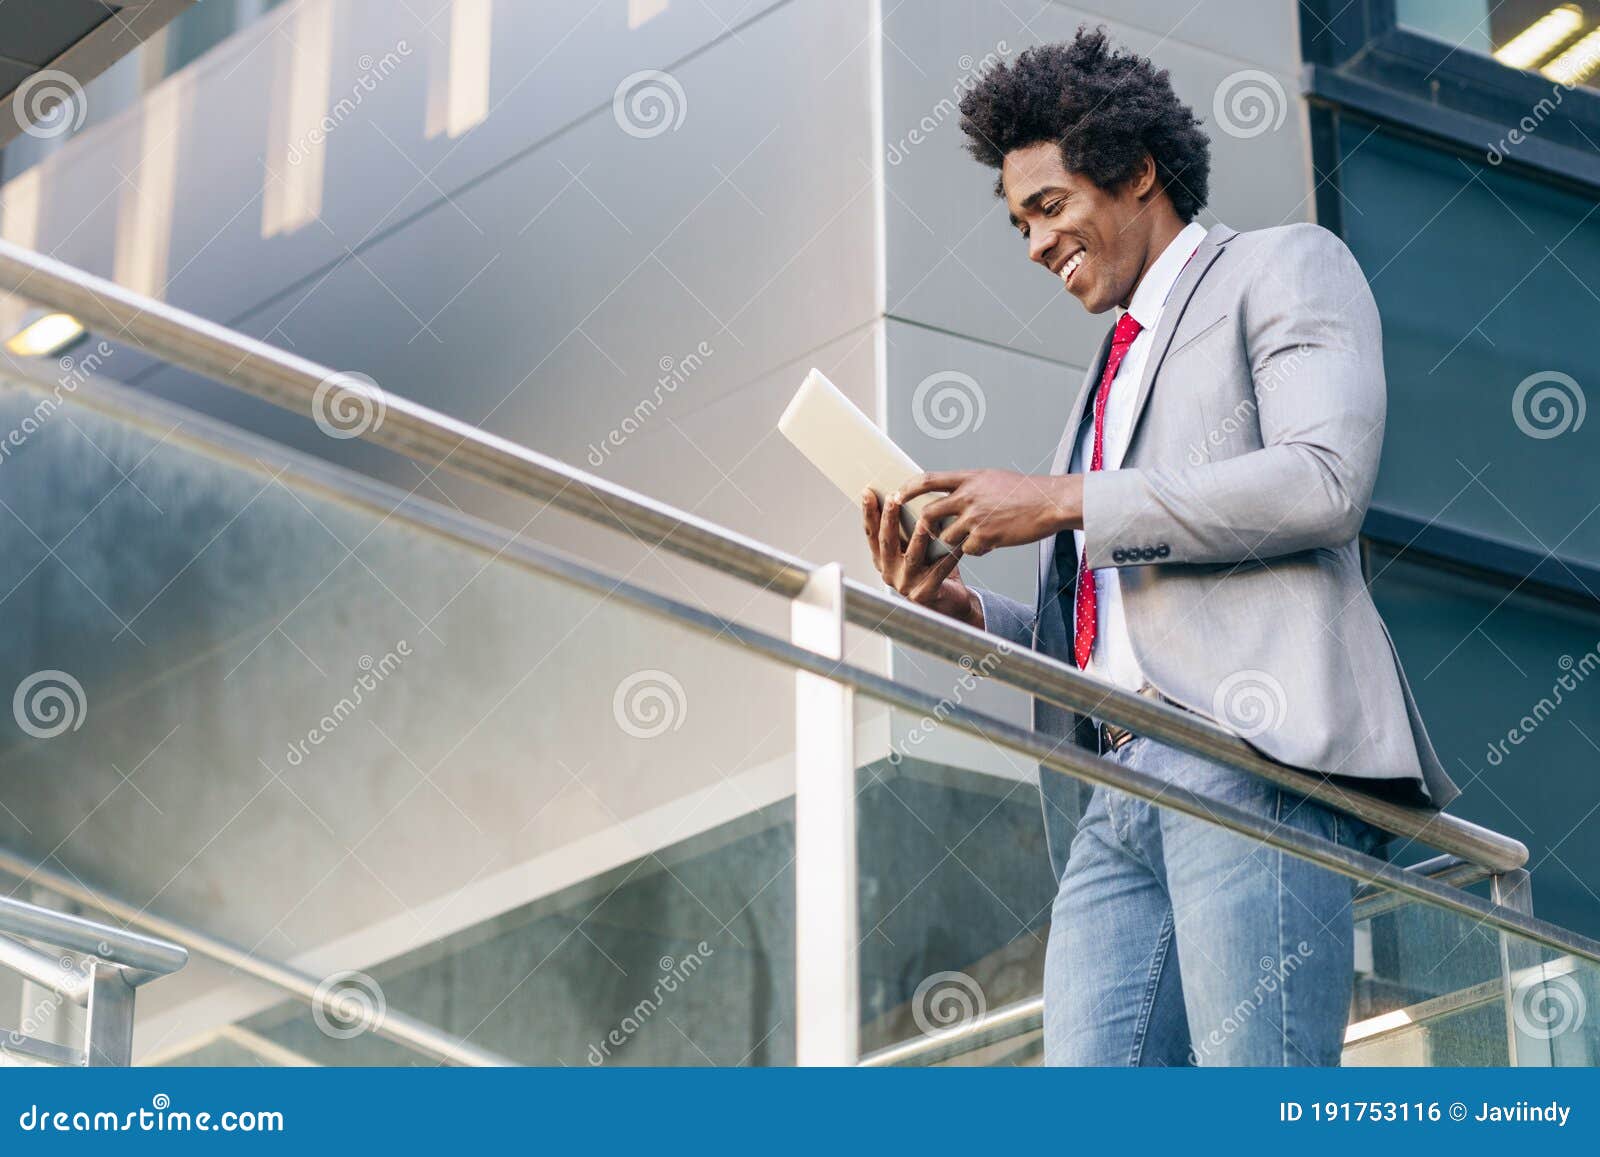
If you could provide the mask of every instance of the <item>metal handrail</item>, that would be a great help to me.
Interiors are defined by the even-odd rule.
[[[70,958],[58,958],[42,952],[8,935],[0,935],[0,966],[20,975],[24,978],[64,997],[80,1006],[87,1004],[91,985],[89,975],[80,963]]]
[[[176,944],[6,897],[0,897],[0,933],[36,941],[58,948],[75,951],[130,970],[130,980],[136,984],[177,971],[187,963],[188,951]]]
[[[791,598],[798,595],[816,567],[805,561],[393,394],[383,392],[381,420],[367,424],[360,437],[422,462],[577,515]],[[1379,799],[1273,761],[1199,716],[1104,685],[1067,665],[1031,650],[1011,649],[988,676],[1023,691],[1260,776],[1383,828],[1498,872],[1520,868],[1529,856],[1522,842],[1457,817]],[[40,254],[0,240],[0,287],[75,316],[87,327],[114,336],[165,360],[302,415],[312,414],[318,392],[344,376],[335,371]],[[994,652],[996,637],[858,583],[847,582],[844,612],[850,622],[947,660],[958,662]]]
[[[362,475],[204,418],[196,419],[182,408],[127,388],[97,385],[78,391],[83,402],[118,415],[171,442],[183,443],[247,470],[320,493],[393,523],[425,531],[478,554],[487,563],[505,564],[557,580],[597,597],[610,599],[723,643],[744,647],[784,665],[826,677],[914,715],[941,718],[945,725],[1030,757],[1048,770],[1114,788],[1260,841],[1384,891],[1434,905],[1494,927],[1600,963],[1600,942],[1461,890],[1455,883],[1481,871],[1466,873],[1459,858],[1435,857],[1411,871],[1191,792],[1010,723],[960,707],[904,685],[621,580],[547,548],[527,543],[508,530]],[[204,954],[213,955],[194,932],[125,907],[112,913],[177,939]],[[28,872],[23,861],[0,850],[0,870]],[[240,966],[243,970],[277,984],[271,973]],[[64,890],[73,885],[58,874],[49,873]],[[84,890],[85,902],[105,904]]]
[[[565,582],[595,595],[614,598],[703,634],[749,647],[782,662],[834,678],[905,709],[923,713],[948,707],[883,678],[829,662],[810,652],[624,583],[549,550],[528,544],[507,530],[302,453],[132,389],[94,381],[78,389],[74,402],[194,451],[436,537],[492,561]],[[1459,891],[1489,873],[1481,866],[1444,854],[1402,870],[1309,836],[1301,836],[1318,849],[1307,857],[1369,882],[1355,900],[1358,917],[1365,918],[1415,900],[1430,902],[1600,964],[1600,943]],[[314,977],[259,959],[238,947],[106,897],[73,879],[0,850],[0,870],[41,881],[47,887],[174,939],[310,1003],[315,1001]],[[1010,749],[1034,753],[1046,766],[1166,803],[1176,802],[1172,791],[1122,779],[1118,766],[1085,754],[1108,778],[1087,777],[1076,762],[1063,763],[1057,752],[1018,747],[1021,731],[958,709],[947,722]],[[448,1056],[432,1047],[455,1040],[392,1012],[384,1035],[453,1063],[491,1063]],[[1291,829],[1242,829],[1208,808],[1205,817],[1301,856],[1307,849],[1292,842]],[[874,1055],[867,1063],[902,1063]]]
[[[236,944],[134,906],[83,884],[76,876],[30,862],[8,850],[0,849],[0,870],[43,886],[48,890],[175,942],[164,947],[188,956],[185,948],[275,987],[335,1017],[348,1016],[344,996],[317,976],[278,962],[265,959]],[[501,1067],[515,1064],[506,1057],[463,1040],[394,1009],[387,1008],[371,1027],[373,1032],[447,1064],[474,1067]],[[107,928],[106,932],[145,942],[149,938],[122,930]]]

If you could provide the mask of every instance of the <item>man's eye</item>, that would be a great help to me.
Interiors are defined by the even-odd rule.
[[[1061,209],[1064,205],[1064,199],[1053,202],[1045,207],[1044,211],[1047,216],[1055,216]]]

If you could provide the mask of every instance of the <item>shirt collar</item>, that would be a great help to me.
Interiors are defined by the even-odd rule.
[[[1145,274],[1134,294],[1127,311],[1139,324],[1142,331],[1154,328],[1175,283],[1184,266],[1206,236],[1207,230],[1197,222],[1189,222],[1167,246]]]

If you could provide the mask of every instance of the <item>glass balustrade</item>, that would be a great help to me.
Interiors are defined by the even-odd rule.
[[[284,450],[100,388],[62,395],[21,380],[0,388],[0,519],[8,528],[0,584],[14,627],[0,672],[14,715],[0,750],[0,845],[15,858],[301,970],[334,999],[315,1009],[206,956],[142,994],[136,1055],[156,1064],[437,1064],[439,1059],[382,1035],[397,1011],[512,1062],[538,1064],[787,1065],[798,1058],[796,857],[795,670],[736,639],[531,569],[527,543],[438,504],[289,456]],[[905,1063],[1036,1064],[1042,1052],[1037,1005],[1053,890],[1033,760],[947,722],[960,709],[1017,714],[972,667],[893,650],[894,678],[939,702],[925,714],[853,696],[858,1053]],[[1593,1064],[1600,1049],[1595,962],[1416,898],[1361,900],[1347,1064]],[[729,583],[721,603],[643,550],[631,574],[669,596],[786,634],[786,602]],[[878,636],[850,630],[845,660],[879,672],[889,651]],[[1388,855],[1404,864],[1427,854],[1397,840]],[[39,881],[18,870],[11,892],[31,896]]]

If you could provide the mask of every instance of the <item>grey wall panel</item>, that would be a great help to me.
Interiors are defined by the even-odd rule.
[[[1240,66],[1252,65],[1279,73],[1293,74],[1299,68],[1300,50],[1296,3],[1265,3],[1260,0],[1082,0],[1068,7],[1089,23],[1107,22],[1141,30],[1165,41],[1194,45],[1236,59]],[[1056,0],[1037,3],[1039,9],[1058,5]],[[1030,9],[1023,7],[1017,11],[1026,16]]]
[[[621,133],[610,117],[591,119],[434,209],[309,285],[249,315],[241,328],[328,364],[368,374],[386,388],[578,463],[704,344],[713,351],[675,393],[674,402],[697,406],[870,319],[873,227],[864,59],[852,59],[820,93],[808,89],[809,58],[835,53],[846,59],[861,30],[808,19],[813,9],[785,7],[683,70],[683,77],[722,92],[673,134],[643,141]],[[164,373],[149,381],[150,388],[210,410],[218,405],[216,391]],[[339,451],[306,425],[275,421],[265,431],[318,452]]]
[[[108,276],[115,268],[109,234],[130,228],[170,228],[170,239],[154,238],[171,282],[167,299],[218,320],[229,321],[304,278],[582,117],[605,121],[625,141],[612,116],[612,97],[622,79],[643,68],[668,68],[682,88],[683,127],[705,124],[739,73],[677,64],[718,39],[759,60],[764,51],[747,25],[773,4],[670,4],[637,28],[628,29],[628,4],[431,0],[413,4],[311,0],[275,11],[148,93],[140,103],[86,132],[39,165],[46,210],[36,247]],[[486,71],[484,120],[429,131],[430,102],[449,92],[450,67],[470,77]],[[263,207],[274,186],[311,197],[321,210],[274,230]],[[468,51],[452,62],[452,27],[486,29],[488,57]],[[119,226],[145,186],[154,186],[159,220]],[[792,19],[790,26],[849,22],[816,10]],[[170,196],[161,195],[163,160],[173,155],[178,165]],[[477,95],[469,82],[464,103],[470,110]],[[676,133],[657,138],[667,150]],[[487,11],[486,25],[469,14]]]
[[[1106,322],[1088,316],[1048,273],[1027,261],[1025,248],[992,192],[994,172],[980,167],[965,153],[955,107],[987,55],[1011,60],[1029,44],[1067,39],[1093,14],[1054,3],[1036,11],[1027,23],[1001,6],[976,8],[953,0],[896,9],[888,18],[888,34],[900,51],[885,51],[885,140],[890,159],[886,169],[887,300],[889,314],[1064,361],[1082,361],[1094,349]],[[1244,229],[1308,219],[1311,213],[1302,110],[1295,94],[1297,62],[1286,60],[1265,78],[1246,75],[1242,62],[1186,40],[1187,20],[1171,36],[1108,20],[1102,21],[1118,43],[1153,56],[1171,74],[1178,95],[1192,105],[1211,137],[1213,164],[1210,206],[1200,218]],[[1220,126],[1212,108],[1217,91],[1232,92],[1242,86],[1264,94],[1269,119],[1259,126],[1234,121],[1247,136],[1231,135]]]

